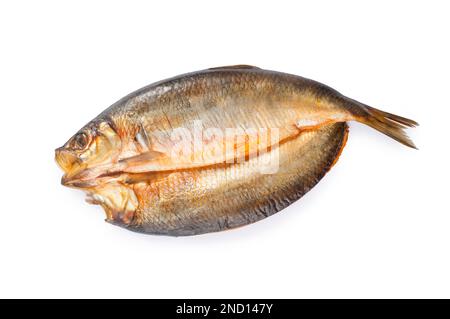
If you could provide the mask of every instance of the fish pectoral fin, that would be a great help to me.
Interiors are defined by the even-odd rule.
[[[164,157],[168,157],[164,153],[156,151],[151,150],[141,154],[127,158],[121,159],[118,164],[124,164],[127,166],[139,165],[140,164],[147,163],[153,161],[163,159]]]
[[[135,156],[121,159],[115,169],[115,171],[119,171],[127,173],[141,173],[148,172],[165,170],[164,167],[169,167],[172,162],[170,158],[167,154],[160,152],[151,150]]]
[[[238,69],[261,69],[258,67],[250,65],[246,65],[242,64],[243,65],[235,65],[225,66],[209,68],[208,70],[217,70]]]
[[[125,173],[146,173],[166,171],[187,169],[191,169],[196,167],[203,166],[203,163],[198,163],[191,160],[189,156],[185,157],[182,156],[178,157],[174,154],[168,154],[156,151],[149,151],[141,154],[120,160],[116,170]]]

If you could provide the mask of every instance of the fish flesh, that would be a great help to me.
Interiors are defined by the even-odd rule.
[[[86,191],[88,202],[104,207],[107,222],[142,233],[176,236],[193,235],[230,229],[249,224],[274,214],[297,200],[314,187],[336,162],[346,142],[348,134],[347,121],[357,121],[367,125],[412,148],[416,148],[403,129],[419,125],[415,121],[379,110],[347,97],[321,83],[295,75],[261,69],[253,66],[239,65],[214,68],[181,75],[146,86],[119,100],[86,125],[55,152],[56,161],[65,173],[62,179],[62,185]]]

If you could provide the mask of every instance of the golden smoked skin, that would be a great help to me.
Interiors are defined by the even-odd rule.
[[[133,188],[138,197],[145,199],[141,204],[145,208],[129,225],[129,229],[155,234],[178,235],[192,235],[200,233],[218,231],[245,225],[267,217],[281,210],[302,196],[318,182],[331,167],[345,142],[347,133],[345,122],[326,126],[316,131],[311,131],[280,145],[279,156],[279,168],[275,173],[266,174],[259,171],[258,158],[239,164],[224,164],[214,167],[163,173],[148,182],[134,184]]]
[[[415,147],[402,129],[418,124],[411,120],[375,109],[346,97],[320,83],[293,75],[264,70],[249,66],[231,66],[205,70],[180,76],[150,85],[135,92],[117,102],[84,127],[63,146],[56,150],[56,160],[65,173],[61,183],[67,186],[82,189],[88,194],[88,201],[103,206],[108,221],[131,230],[152,234],[183,236],[223,230],[249,224],[278,212],[302,196],[320,180],[336,161],[347,139],[347,121],[356,120],[372,127],[408,146]],[[251,138],[253,131],[261,128],[270,131],[267,141],[262,143],[261,136],[255,139]],[[195,139],[180,141],[180,132],[187,131]],[[190,147],[191,152],[187,157],[179,150],[180,145]],[[236,136],[224,134],[230,128],[235,130]]]

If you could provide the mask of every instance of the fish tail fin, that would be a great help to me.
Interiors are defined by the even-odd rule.
[[[408,136],[404,130],[409,127],[414,127],[419,125],[418,123],[410,119],[386,112],[379,110],[375,108],[364,105],[367,112],[366,116],[363,116],[360,121],[401,143],[411,148],[418,149],[413,142]]]

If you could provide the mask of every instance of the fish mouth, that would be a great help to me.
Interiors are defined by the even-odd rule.
[[[95,167],[84,169],[79,171],[74,174],[68,173],[64,174],[61,179],[61,183],[63,186],[75,188],[91,188],[112,179],[117,178],[117,175],[120,175],[120,172],[115,172],[113,173],[103,167]]]
[[[83,175],[83,171],[85,171],[85,167],[74,154],[67,150],[62,147],[55,150],[55,160],[58,165],[65,173],[61,179],[61,184],[68,187],[81,188],[88,187],[90,183],[86,183],[86,181],[83,181],[80,175]]]
[[[62,147],[55,150],[55,159],[59,167],[63,170],[64,174],[61,179],[61,184],[68,187],[84,189],[94,187],[107,178],[109,174],[118,169],[117,165],[111,164],[111,163],[89,167],[88,163],[83,162],[71,151]]]
[[[69,150],[63,147],[62,147],[55,149],[55,160],[58,165],[63,171],[67,173],[68,172],[77,170],[77,167],[80,166],[80,162],[78,158],[75,154]]]
[[[86,166],[67,172],[63,176],[61,180],[61,184],[68,187],[85,189],[86,188],[92,188],[111,181],[123,180],[128,173],[123,171],[123,166],[119,164],[105,164],[92,167],[86,168]]]

